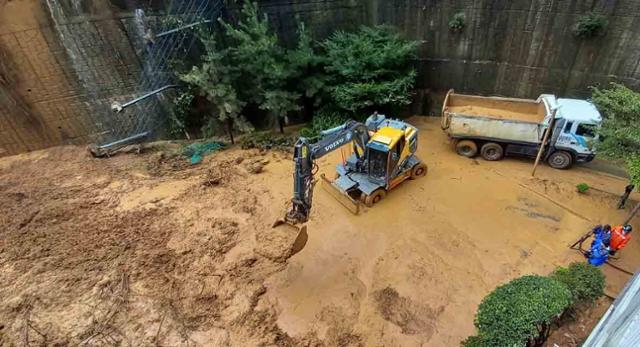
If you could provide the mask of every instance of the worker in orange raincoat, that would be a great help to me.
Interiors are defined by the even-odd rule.
[[[611,233],[610,250],[610,254],[613,255],[619,250],[625,247],[631,238],[630,234],[633,228],[629,225],[625,225],[623,226],[617,226],[612,229]]]

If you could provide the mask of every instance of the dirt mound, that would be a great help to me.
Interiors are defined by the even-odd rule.
[[[149,173],[154,176],[161,176],[170,175],[193,167],[182,153],[176,150],[170,151],[158,150],[158,151],[150,155],[146,163],[146,167]]]
[[[422,334],[429,337],[434,333],[435,325],[435,321],[442,312],[444,308],[443,306],[437,309],[433,309],[415,302],[408,298],[400,296],[396,290],[390,287],[387,287],[374,293],[374,298],[376,302],[378,311],[384,319],[400,327],[403,334],[413,335],[416,334]]]

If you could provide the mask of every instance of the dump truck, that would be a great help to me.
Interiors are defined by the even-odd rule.
[[[492,161],[501,160],[505,155],[516,156],[537,157],[545,138],[547,141],[543,147],[542,158],[552,167],[558,169],[567,169],[577,162],[588,162],[594,159],[596,153],[591,143],[597,138],[596,129],[602,121],[601,115],[593,104],[585,100],[558,98],[549,94],[540,95],[536,100],[498,97],[488,97],[458,94],[451,90],[446,95],[442,111],[442,128],[455,142],[455,147],[458,154],[467,157],[473,157],[479,154],[486,160]],[[552,128],[550,134],[544,135],[552,123]]]

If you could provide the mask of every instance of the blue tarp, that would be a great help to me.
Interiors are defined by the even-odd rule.
[[[201,162],[203,157],[208,154],[212,152],[217,151],[224,148],[224,144],[220,142],[214,141],[210,141],[212,142],[196,143],[192,144],[184,148],[183,153],[185,156],[190,157],[190,161],[192,165],[197,164]]]

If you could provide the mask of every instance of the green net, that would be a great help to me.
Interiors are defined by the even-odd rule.
[[[214,141],[209,142],[196,143],[186,146],[183,151],[184,155],[190,158],[191,165],[200,163],[205,155],[220,150],[224,148],[224,144],[220,142]]]

